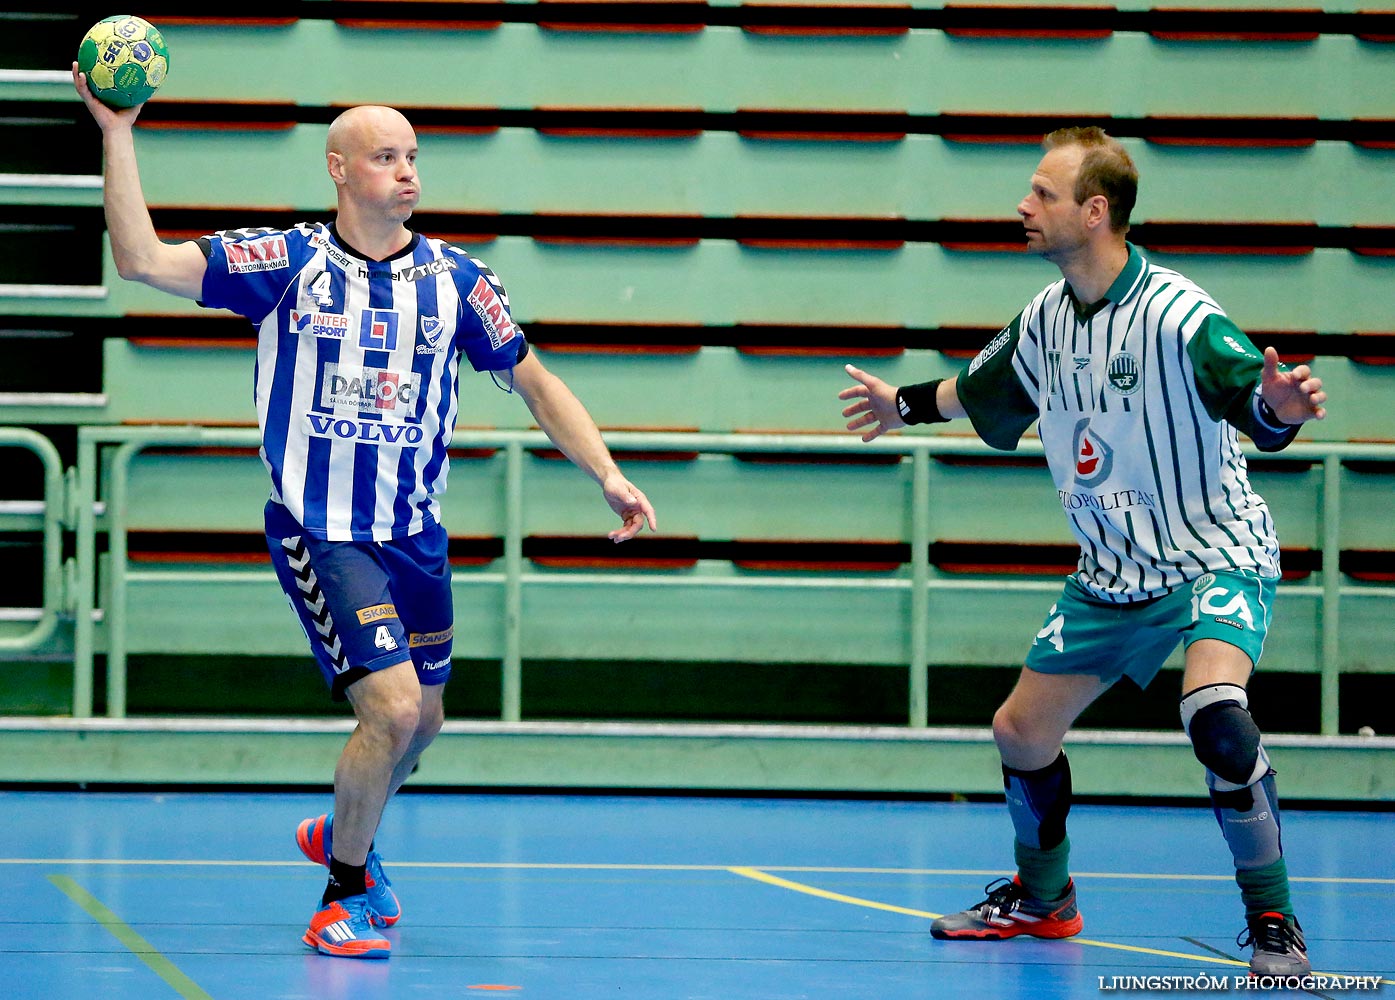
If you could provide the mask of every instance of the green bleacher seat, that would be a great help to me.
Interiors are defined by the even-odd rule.
[[[348,104],[389,102],[405,108],[421,136],[422,231],[458,240],[498,271],[539,355],[580,395],[606,433],[654,431],[845,435],[837,396],[850,361],[898,384],[951,375],[1058,272],[1023,252],[1014,214],[1049,128],[1085,121],[1119,135],[1143,172],[1134,236],[1152,256],[1199,281],[1257,341],[1312,364],[1333,394],[1329,419],[1304,431],[1303,441],[1394,440],[1395,332],[1388,291],[1395,286],[1395,16],[1351,0],[1208,0],[967,4],[873,2],[474,5],[466,23],[452,6],[328,0],[259,22],[217,9],[166,23],[175,69],[137,131],[145,191],[163,234],[183,239],[219,228],[328,218],[335,193],[321,166],[328,122]],[[507,452],[484,432],[531,428],[527,407],[467,370],[444,515],[456,573],[458,657],[495,660],[507,652],[505,574],[521,548],[522,657],[533,659],[900,664],[910,657],[914,463],[876,450],[842,455],[683,446],[681,437],[617,454],[660,511],[663,534],[615,547],[603,537],[615,521],[589,480],[540,444],[522,454],[521,537],[508,534]],[[117,279],[101,230],[98,137],[63,76],[71,45],[54,13],[33,18],[34,43],[1,64],[34,71],[0,77],[0,113],[21,125],[0,169],[8,269],[0,278],[6,333],[31,328],[83,358],[46,390],[87,393],[86,404],[0,406],[0,423],[42,423],[71,438],[90,425],[251,427],[253,332],[242,320]],[[125,652],[135,655],[304,655],[304,640],[271,580],[260,531],[267,476],[253,448],[162,444],[133,458],[126,493]],[[937,456],[929,461],[928,621],[932,663],[1015,665],[1075,554],[1041,459],[1020,455]],[[1255,458],[1252,478],[1279,522],[1287,577],[1266,667],[1312,673],[1321,659],[1323,461]],[[1392,461],[1341,467],[1341,670],[1386,671]],[[110,515],[97,520],[100,609],[113,592]],[[112,446],[100,446],[98,498],[110,498]],[[909,440],[968,434],[963,425],[907,431]],[[25,356],[47,367],[56,359],[25,341]],[[616,629],[616,594],[628,595],[625,627]],[[354,68],[391,65],[391,78]]]

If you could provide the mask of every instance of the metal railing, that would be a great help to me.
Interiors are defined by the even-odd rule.
[[[610,572],[552,575],[527,572],[523,555],[524,450],[552,446],[541,431],[470,431],[457,436],[454,447],[502,448],[505,458],[505,522],[502,572],[471,577],[477,582],[498,584],[504,592],[501,720],[515,723],[521,716],[524,587],[555,584],[609,586],[667,586],[837,588],[877,587],[910,590],[908,726],[921,729],[927,725],[929,684],[927,669],[932,632],[928,600],[933,589],[1055,593],[1061,581],[936,579],[932,574],[929,558],[931,531],[930,463],[932,456],[1002,456],[977,440],[954,437],[896,435],[865,443],[854,438],[787,434],[730,434],[687,432],[612,432],[605,435],[613,451],[662,451],[715,453],[900,454],[911,459],[910,577],[894,579],[841,573],[827,576],[770,576],[758,580],[685,574],[680,578]],[[108,590],[103,613],[107,653],[107,717],[122,718],[126,715],[127,626],[127,492],[131,461],[144,449],[156,446],[255,448],[260,443],[255,429],[220,429],[201,427],[88,427],[80,428],[78,441],[73,715],[80,718],[92,716],[97,582],[96,551],[99,471],[107,460],[105,523],[108,540]],[[1395,587],[1343,585],[1340,572],[1341,468],[1346,461],[1395,462],[1395,445],[1355,443],[1299,443],[1265,460],[1319,463],[1323,471],[1319,546],[1323,570],[1318,584],[1284,583],[1282,594],[1315,598],[1319,606],[1320,733],[1331,736],[1338,732],[1339,629],[1343,597],[1395,599]],[[1040,442],[1023,441],[1018,454],[1041,456]]]
[[[65,490],[63,464],[55,447],[46,437],[25,428],[0,427],[0,448],[19,447],[34,453],[43,465],[44,491],[42,501],[42,601],[37,620],[32,628],[18,636],[0,637],[0,652],[37,649],[53,636],[63,611],[62,550],[62,537],[65,515],[64,504]]]

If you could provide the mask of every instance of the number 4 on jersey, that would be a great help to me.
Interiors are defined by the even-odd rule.
[[[328,308],[333,306],[333,297],[331,289],[331,274],[327,271],[322,271],[310,285],[309,289],[317,304],[322,308]]]

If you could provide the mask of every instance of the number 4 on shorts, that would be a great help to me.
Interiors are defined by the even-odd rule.
[[[398,648],[398,644],[392,635],[389,629],[386,625],[379,625],[375,631],[374,645],[378,648],[388,651],[394,650]]]

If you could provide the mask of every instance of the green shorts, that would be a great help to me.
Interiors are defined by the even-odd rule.
[[[1068,579],[1060,599],[1053,605],[1025,660],[1027,668],[1046,674],[1091,674],[1111,683],[1126,675],[1143,688],[1149,684],[1180,640],[1187,646],[1201,638],[1218,639],[1242,650],[1257,665],[1271,620],[1277,580],[1258,576],[1254,571],[1237,570],[1206,574],[1168,594],[1139,603],[1123,605],[1099,601],[1072,577]]]

